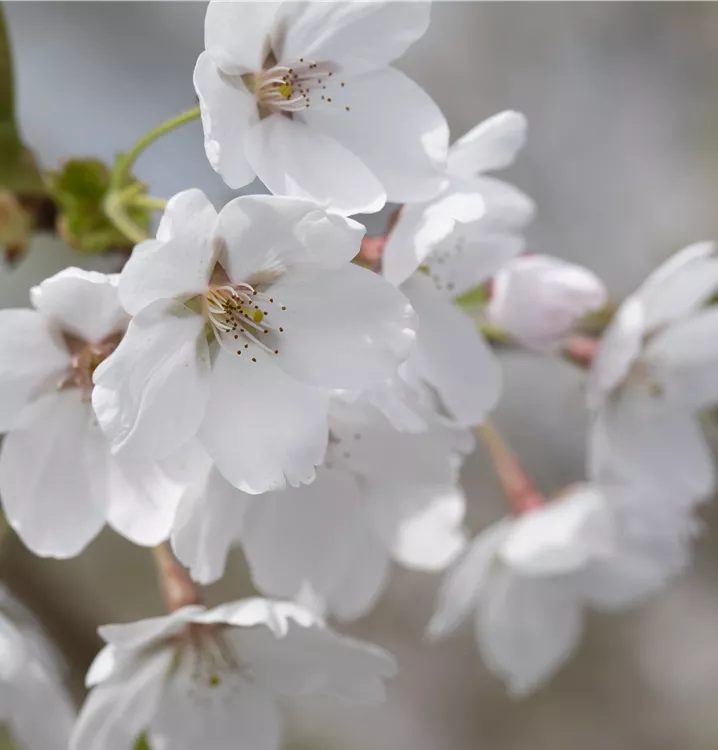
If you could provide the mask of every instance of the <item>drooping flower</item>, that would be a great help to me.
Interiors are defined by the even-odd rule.
[[[500,269],[493,279],[491,297],[487,310],[490,321],[499,326],[512,337],[527,347],[544,351],[554,350],[565,344],[577,321],[588,313],[602,307],[606,301],[606,291],[600,279],[586,268],[545,255],[527,255],[512,259]]]
[[[76,555],[93,539],[106,522],[135,543],[151,546],[166,538],[183,486],[170,480],[157,466],[131,465],[111,456],[108,443],[99,428],[91,404],[92,372],[116,347],[127,325],[127,316],[117,300],[117,277],[69,267],[30,290],[34,309],[13,309],[0,311],[0,346],[3,355],[0,370],[0,430],[6,433],[0,455],[0,494],[7,519],[25,544],[38,555],[64,558]]]
[[[589,375],[588,399],[594,418],[590,439],[591,475],[604,480],[633,480],[662,487],[672,487],[680,495],[697,500],[708,496],[715,485],[715,471],[711,454],[702,435],[696,412],[718,401],[718,309],[704,305],[718,289],[718,260],[712,243],[699,243],[686,248],[661,265],[620,307],[601,341]]]
[[[212,750],[236,748],[238,743],[256,750],[277,750],[280,738],[280,720],[276,701],[284,696],[326,695],[365,705],[384,700],[384,680],[396,673],[394,658],[381,648],[333,633],[305,609],[293,604],[250,598],[208,610],[200,605],[185,606],[169,615],[123,625],[108,625],[99,630],[108,645],[98,654],[86,677],[91,690],[74,729],[70,750],[131,750],[140,736],[145,733],[151,746],[188,750],[202,746]]]
[[[516,696],[527,694],[549,679],[577,649],[582,631],[585,605],[607,610],[626,608],[654,593],[686,566],[690,552],[689,544],[692,533],[681,513],[665,511],[671,504],[660,502],[656,492],[640,487],[575,485],[550,503],[513,518],[505,518],[478,534],[440,588],[438,605],[427,631],[432,638],[444,638],[473,612],[476,642],[487,667],[506,682],[510,693]]]
[[[426,31],[429,20],[429,2],[256,3],[210,2],[205,21],[205,51],[199,57],[193,78],[200,101],[207,157],[230,187],[239,188],[258,176],[272,193],[316,200],[346,214],[378,211],[387,200],[402,202],[429,199],[440,190],[447,153],[448,131],[445,119],[430,97],[404,74],[389,65]]]
[[[175,552],[199,583],[210,583],[222,575],[229,546],[241,544],[256,587],[266,595],[294,598],[304,589],[310,589],[325,611],[345,620],[357,617],[369,610],[387,583],[391,559],[413,569],[440,570],[452,562],[466,542],[462,525],[465,501],[457,480],[462,454],[470,449],[471,435],[435,426],[433,430],[417,435],[399,434],[377,410],[365,404],[334,401],[330,417],[330,437],[326,458],[312,485],[256,496],[247,495],[228,484],[216,470],[210,470],[204,483],[185,498],[179,507],[172,539]]]
[[[75,711],[63,682],[59,660],[43,631],[27,611],[4,588],[0,588],[0,722],[7,726],[14,740],[25,750],[66,750],[75,717]]]
[[[235,486],[253,494],[312,481],[326,450],[328,394],[333,388],[363,389],[387,378],[405,358],[414,337],[414,314],[406,298],[379,276],[350,263],[359,246],[364,227],[298,199],[249,195],[230,202],[218,215],[201,191],[189,190],[170,199],[156,238],[139,244],[122,272],[119,285],[120,299],[133,318],[119,348],[95,371],[93,401],[100,423],[118,453],[165,459],[196,435],[224,477]]]
[[[399,429],[416,430],[426,428],[425,405],[432,398],[421,392],[427,389],[438,398],[441,410],[454,421],[463,426],[479,424],[498,401],[501,386],[499,365],[473,321],[453,304],[456,298],[490,279],[501,266],[524,249],[521,230],[533,214],[533,204],[524,194],[508,184],[487,176],[482,172],[508,166],[524,142],[526,125],[524,117],[516,112],[504,112],[480,124],[451,147],[446,175],[447,185],[436,198],[428,202],[404,205],[390,233],[382,257],[382,274],[407,295],[420,318],[416,346],[400,374],[372,395],[374,400]]]

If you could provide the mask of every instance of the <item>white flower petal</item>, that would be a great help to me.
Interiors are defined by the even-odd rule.
[[[243,746],[256,750],[278,750],[280,745],[280,717],[274,698],[264,691],[246,683],[241,685],[219,683],[216,687],[204,687],[208,695],[196,694],[204,688],[197,685],[197,676],[191,674],[192,664],[184,662],[168,684],[157,714],[151,723],[150,740],[153,746],[175,750],[195,750],[203,745],[214,750],[237,750],[238,746]]]
[[[589,459],[591,475],[605,481],[631,481],[674,491],[678,498],[685,497],[697,500],[709,496],[715,487],[716,475],[713,458],[696,419],[681,407],[643,394],[630,392],[607,403],[595,419],[589,438]]]
[[[64,558],[78,554],[104,526],[107,497],[104,493],[105,466],[96,462],[105,450],[103,437],[93,424],[91,410],[78,389],[69,389],[44,396],[24,411],[15,428],[5,436],[0,457],[0,491],[6,516],[10,524],[26,545],[37,555]]]
[[[586,484],[578,486],[546,505],[526,513],[519,517],[502,545],[499,554],[501,560],[513,570],[527,576],[547,576],[573,572],[584,567],[595,558],[609,556],[615,550],[615,537],[613,523],[602,494],[596,486]]]
[[[301,113],[304,121],[339,143],[361,159],[381,183],[389,202],[414,202],[428,200],[437,195],[445,182],[444,170],[447,154],[449,133],[446,121],[439,108],[423,89],[401,72],[392,68],[384,69],[350,78],[335,96],[339,104],[335,107],[321,106],[308,108]]]
[[[251,628],[258,625],[266,626],[276,639],[285,637],[292,622],[298,623],[303,627],[310,627],[322,624],[322,619],[309,610],[294,602],[278,601],[255,597],[222,604],[210,610],[198,610],[192,616],[192,621],[205,624],[213,624],[222,623],[241,628]]]
[[[511,165],[526,142],[527,121],[523,114],[513,111],[504,111],[484,120],[450,146],[447,171],[452,175],[467,178],[483,172],[503,169]]]
[[[280,3],[262,1],[254,3],[215,1],[208,4],[205,20],[205,48],[215,62],[224,72],[241,74],[260,70],[269,52],[269,36],[275,24],[275,16]]]
[[[38,662],[30,662],[13,681],[14,694],[8,723],[14,738],[27,750],[66,750],[75,718],[75,710],[69,697],[62,685],[45,672]],[[41,716],[37,713],[40,708]]]
[[[313,481],[316,467],[323,461],[327,443],[327,395],[323,392],[304,385],[288,377],[261,351],[257,362],[251,362],[248,358],[240,359],[221,349],[213,366],[211,392],[199,434],[201,442],[221,473],[230,483],[246,492],[254,494],[282,488],[287,484],[294,486]]]
[[[625,378],[641,351],[645,330],[645,321],[644,310],[639,300],[630,296],[621,306],[603,336],[590,370],[587,382],[587,400],[589,407],[596,408],[610,391],[614,389]]]
[[[401,209],[395,224],[388,237],[382,256],[382,275],[397,287],[412,275],[441,241],[449,237],[454,229],[455,222],[452,216],[447,213],[441,212],[436,216],[427,209],[432,205],[424,203],[404,205]]]
[[[216,470],[212,469],[202,490],[187,493],[179,506],[172,533],[172,547],[177,557],[189,570],[194,580],[203,585],[211,583],[219,579],[224,573],[227,555],[232,545],[239,542],[243,527],[245,514],[251,503],[251,497],[233,487]]]
[[[330,214],[314,202],[302,199],[261,195],[250,195],[237,198],[228,203],[220,212],[216,236],[224,246],[218,259],[233,283],[248,282],[255,273],[285,271],[295,266],[316,268],[337,268],[346,266],[359,251],[365,228],[353,220]]]
[[[361,526],[354,531],[353,557],[349,559],[347,570],[327,601],[327,606],[334,618],[340,621],[350,621],[366,615],[373,609],[389,582],[391,574],[391,559],[384,543],[367,526]]]
[[[178,302],[160,301],[153,303],[132,319],[127,332],[115,352],[95,370],[92,400],[99,422],[115,453],[122,450],[128,455],[141,457],[144,462],[166,458],[181,448],[196,432],[202,419],[209,390],[210,363],[203,318]]]
[[[644,307],[646,331],[653,331],[661,326],[686,316],[708,301],[718,288],[718,258],[715,254],[715,244],[708,242],[702,242],[687,247],[672,256],[650,275],[635,294]]]
[[[665,586],[667,582],[689,566],[691,559],[691,534],[686,532],[685,511],[681,508],[672,513],[666,513],[667,523],[656,523],[656,516],[662,513],[664,507],[655,505],[655,500],[665,500],[657,496],[651,498],[652,504],[644,508],[634,509],[620,515],[618,519],[619,542],[612,555],[596,559],[585,569],[572,577],[571,584],[590,605],[603,610],[614,611],[636,605]]]
[[[415,487],[427,486],[431,488],[453,484],[457,479],[459,466],[455,430],[439,425],[432,425],[431,429],[419,434],[400,434],[381,413],[363,400],[347,404],[335,399],[332,403],[330,425],[332,436],[331,447],[337,460],[345,462],[351,472],[362,475],[370,491],[380,491],[384,487],[397,487],[405,491],[404,498],[411,502],[411,513],[416,509],[416,504],[410,500]],[[383,525],[390,530],[386,538],[392,540],[397,516],[393,504]]]
[[[524,228],[533,218],[535,211],[535,205],[530,197],[514,186],[502,180],[482,175],[467,181],[463,190],[478,193],[482,196],[485,213],[481,220],[484,227],[488,230],[518,230]]]
[[[59,335],[37,311],[23,309],[0,310],[0,348],[2,355],[0,362],[0,432],[5,432],[11,428],[26,405],[44,387],[53,387],[59,382],[70,363],[70,357]]]
[[[267,117],[252,126],[247,133],[246,154],[249,163],[264,185],[274,194],[313,200],[325,205],[342,214],[373,213],[381,209],[386,201],[386,193],[380,181],[364,163],[361,156],[331,137],[309,126],[297,117],[291,120],[276,114]]]
[[[424,264],[436,289],[449,299],[453,299],[475,288],[489,279],[509,261],[523,251],[525,244],[523,237],[506,232],[497,233],[485,231],[478,225],[469,226],[457,224],[450,236],[436,245]]]
[[[107,522],[116,531],[134,543],[143,546],[156,546],[167,539],[172,528],[178,504],[183,491],[183,486],[173,481],[156,465],[141,467],[126,464],[120,457],[108,457],[109,505],[107,512]]]
[[[581,607],[573,594],[552,581],[517,576],[503,569],[492,577],[482,599],[476,618],[476,636],[478,645],[487,666],[507,683],[508,691],[516,697],[528,694],[550,678],[567,660],[578,646],[582,628]]]
[[[285,330],[278,342],[277,366],[296,379],[319,387],[359,390],[376,385],[392,375],[406,358],[415,337],[415,316],[410,304],[401,292],[376,274],[353,264],[342,268],[316,273],[309,270],[287,274],[269,289],[275,298],[287,307]]]
[[[119,291],[121,303],[130,314],[136,315],[150,304],[159,300],[174,299],[185,300],[204,291],[207,287],[214,263],[214,251],[212,245],[212,235],[217,219],[217,212],[201,190],[191,189],[177,194],[169,200],[158,229],[158,238],[144,241],[135,247],[120,276]]]
[[[229,633],[229,637],[250,667],[257,684],[278,695],[294,696],[301,695],[331,695],[357,703],[368,704],[383,701],[385,697],[384,679],[396,674],[396,662],[390,654],[376,646],[336,634],[320,625],[303,626],[295,620],[290,620],[285,636],[278,638],[269,630],[264,628],[245,629]]]
[[[189,622],[193,622],[200,613],[206,612],[206,607],[198,605],[181,607],[167,615],[150,618],[125,624],[112,624],[99,627],[98,632],[105,642],[124,651],[136,651],[144,653],[146,647],[183,631]]]
[[[70,743],[70,750],[126,750],[133,747],[138,738],[147,727],[158,706],[165,684],[166,674],[171,666],[172,652],[169,648],[143,655],[134,665],[126,665],[126,672],[115,682],[104,683],[92,689],[85,702],[73,731]]]
[[[249,184],[256,175],[247,160],[246,152],[247,144],[246,134],[258,118],[257,103],[255,98],[246,88],[240,77],[229,77],[219,69],[208,52],[204,52],[199,56],[193,75],[194,86],[199,100],[204,136],[205,152],[212,168],[220,174],[229,187],[237,189]],[[221,1],[212,3],[210,7],[225,6],[248,7],[243,3]],[[257,7],[270,3],[252,4]]]
[[[399,526],[393,553],[394,560],[407,568],[429,571],[438,571],[444,569],[454,561],[466,546],[467,540],[463,522],[465,511],[466,499],[460,487],[450,487],[433,493],[434,497],[430,504],[404,520]]]
[[[300,591],[303,583],[307,583],[320,598],[327,599],[348,570],[356,542],[356,531],[364,525],[366,515],[365,504],[354,479],[345,472],[320,469],[315,480],[311,485],[276,493],[268,493],[251,505],[246,514],[243,544],[255,586],[264,593],[275,597],[292,598]]]
[[[645,354],[647,360],[655,364],[660,368],[662,377],[667,379],[667,386],[672,388],[671,394],[688,407],[697,410],[715,404],[718,400],[718,310],[712,307],[676,323],[657,333],[647,344]]]
[[[118,296],[118,276],[106,274],[70,267],[45,280],[31,289],[30,295],[33,306],[44,316],[55,321],[62,330],[84,341],[98,343],[110,335],[123,331],[128,321],[127,315],[120,304]]]
[[[455,566],[445,577],[439,590],[436,609],[427,628],[427,635],[432,639],[442,638],[453,632],[477,604],[487,583],[491,577],[497,551],[511,527],[512,519],[504,519],[484,530],[471,542],[467,550]]]
[[[397,2],[332,3],[287,2],[283,4],[272,34],[273,46],[279,58],[286,62],[301,58],[339,63],[342,69],[356,73],[383,67],[403,54],[407,48],[423,35],[428,27],[430,15],[430,2]]]
[[[501,374],[498,362],[471,319],[432,288],[430,280],[419,273],[401,286],[419,316],[419,328],[415,347],[409,365],[415,367],[418,375],[436,389],[445,407],[459,424],[466,426],[479,424],[498,401],[501,387]]]

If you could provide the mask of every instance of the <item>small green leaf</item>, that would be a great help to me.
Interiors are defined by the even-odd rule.
[[[31,153],[23,144],[15,120],[14,86],[11,50],[3,8],[0,4],[0,187],[4,187],[17,194],[26,195],[40,194],[44,192],[44,183]]]
[[[130,249],[133,244],[114,226],[105,213],[104,202],[110,188],[110,170],[102,161],[91,158],[69,160],[63,164],[61,169],[48,175],[49,190],[59,208],[57,227],[58,233],[73,248],[84,253],[100,253],[115,249]],[[146,230],[150,222],[150,208],[129,205],[126,210],[128,215],[135,224]],[[129,185],[139,195],[144,192],[144,187],[133,178]]]

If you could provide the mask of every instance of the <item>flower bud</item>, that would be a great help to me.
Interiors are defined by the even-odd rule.
[[[562,345],[577,321],[586,314],[603,306],[606,301],[606,291],[600,279],[588,269],[545,255],[529,255],[516,258],[505,265],[496,275],[493,282],[492,297],[488,306],[488,314],[491,322],[503,328],[509,335],[530,348],[547,351],[555,349]]]

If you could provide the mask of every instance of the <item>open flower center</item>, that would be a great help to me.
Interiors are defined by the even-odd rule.
[[[251,681],[251,676],[247,671],[247,667],[240,660],[232,646],[226,638],[222,626],[210,625],[202,625],[193,623],[178,638],[182,645],[181,658],[187,660],[189,682],[187,686],[190,696],[203,705],[217,701],[225,702],[240,693]]]
[[[91,392],[93,385],[93,375],[96,368],[115,351],[121,340],[123,334],[117,334],[108,337],[100,343],[89,343],[70,336],[65,336],[66,343],[71,353],[71,364],[66,376],[60,385],[61,388],[76,387]]]
[[[279,338],[284,331],[283,314],[287,308],[267,293],[260,292],[247,282],[236,285],[225,284],[210,287],[204,298],[205,313],[215,337],[222,347],[240,356],[248,355],[253,363],[257,361],[255,347],[268,354],[275,355],[279,354]]]
[[[280,113],[290,115],[320,104],[342,106],[347,112],[351,109],[344,95],[346,82],[337,79],[331,63],[307,61],[303,58],[288,64],[276,64],[271,56],[266,67],[261,73],[243,76],[243,80],[256,97],[261,115]]]

